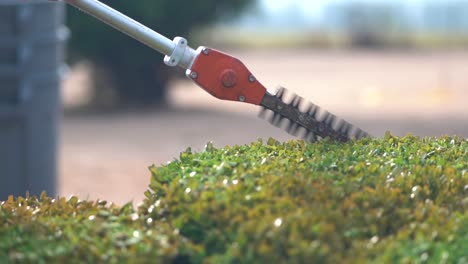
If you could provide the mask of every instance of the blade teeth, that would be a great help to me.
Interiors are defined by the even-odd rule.
[[[288,104],[297,109],[298,109],[301,104],[303,100],[303,98],[295,94],[294,94],[292,99],[290,103]]]
[[[322,108],[321,114],[319,118],[321,122],[325,122],[329,116],[330,114],[327,110],[323,110]]]
[[[279,115],[274,113],[269,117],[268,121],[272,124],[276,123],[277,119]]]
[[[355,132],[353,134],[356,139],[359,139],[370,136],[365,132],[362,130],[358,128],[357,128]]]
[[[286,89],[283,87],[279,87],[275,95],[275,97],[276,97],[283,101],[283,98],[285,94]]]
[[[262,107],[259,113],[258,112],[258,117],[263,118],[261,119],[266,119],[266,117],[269,111],[267,108]]]
[[[362,136],[362,130],[358,129],[354,134],[354,135],[356,138],[357,139],[361,138]]]
[[[298,135],[299,131],[299,130],[301,127],[301,126],[293,122],[290,122],[287,126],[286,131],[290,134],[296,136]]]
[[[316,105],[312,103],[310,103],[306,111],[307,114],[313,118],[316,119],[316,116],[318,112],[319,107]]]
[[[274,113],[276,114],[273,114],[269,120],[270,123],[275,126],[280,127],[281,127],[281,123],[284,118],[282,118],[280,114]]]
[[[323,120],[323,121],[327,126],[332,127],[336,118],[336,116],[328,112],[326,112],[325,116]]]
[[[343,127],[344,126],[346,121],[343,120],[343,119],[336,117],[336,120],[334,124],[335,124],[335,130],[336,130],[341,133],[341,131]]]
[[[347,122],[343,120],[342,121],[339,126],[338,131],[342,134],[346,136],[350,135],[349,134],[349,132],[352,126]]]
[[[304,137],[304,140],[311,142],[313,142],[317,141],[317,136],[311,131],[306,131],[308,132],[304,135],[303,139]]]
[[[358,136],[355,137],[358,139],[360,139],[365,137],[369,137],[369,134],[368,134],[362,130],[360,129],[359,128],[359,132]]]

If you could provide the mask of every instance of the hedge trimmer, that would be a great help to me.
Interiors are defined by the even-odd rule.
[[[187,40],[181,37],[176,37],[171,40],[104,4],[96,0],[64,0],[69,4],[78,8],[165,55],[164,61],[167,66],[177,66],[186,69],[186,76],[213,96],[223,100],[237,101],[262,106],[260,116],[267,119],[274,125],[285,128],[288,133],[299,136],[311,141],[321,138],[329,137],[335,140],[344,142],[354,138],[358,139],[369,135],[362,130],[311,103],[305,103],[302,97],[290,93],[289,100],[285,98],[286,90],[282,87],[274,94],[270,93],[254,76],[239,59],[214,49],[202,46],[195,50],[187,45]]]

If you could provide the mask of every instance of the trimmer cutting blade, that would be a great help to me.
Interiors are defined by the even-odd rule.
[[[345,142],[353,138],[358,139],[365,137],[369,137],[369,134],[332,114],[316,105],[310,102],[305,102],[303,98],[295,94],[290,94],[289,102],[286,102],[285,97],[287,93],[285,88],[280,87],[274,96],[267,91],[260,104],[263,108],[259,114],[260,117],[266,119],[273,125],[284,128],[290,134],[301,137],[309,141],[315,141],[320,138],[324,138],[328,137],[340,141]]]

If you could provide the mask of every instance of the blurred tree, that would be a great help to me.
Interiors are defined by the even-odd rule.
[[[165,93],[165,89],[168,79],[168,68],[162,61],[163,56],[138,42],[72,7],[68,9],[68,24],[73,33],[70,43],[70,52],[73,58],[87,58],[110,74],[113,88],[117,93],[120,104],[147,105],[163,102]],[[102,2],[114,8],[171,39],[176,36],[187,36],[194,28],[206,25],[218,19],[232,18],[255,0],[199,0],[195,1],[177,0],[150,0],[128,1],[102,0]],[[95,85],[99,83],[99,78],[93,78]],[[99,94],[99,87],[95,87],[95,91]]]

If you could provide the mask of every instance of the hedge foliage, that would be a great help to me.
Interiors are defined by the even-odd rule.
[[[160,167],[150,167],[152,174],[150,187],[142,204],[135,208],[130,204],[120,207],[101,201],[80,201],[77,197],[53,199],[46,196],[11,199],[0,204],[0,263],[19,261],[42,262],[73,262],[234,263],[468,263],[468,154],[468,140],[454,137],[428,138],[421,139],[413,136],[399,138],[388,135],[383,139],[367,139],[343,144],[326,140],[316,143],[293,141],[282,143],[270,139],[265,143],[259,141],[247,146],[237,146],[218,149],[209,143],[201,153],[194,153],[189,149],[180,154],[180,158]]]

